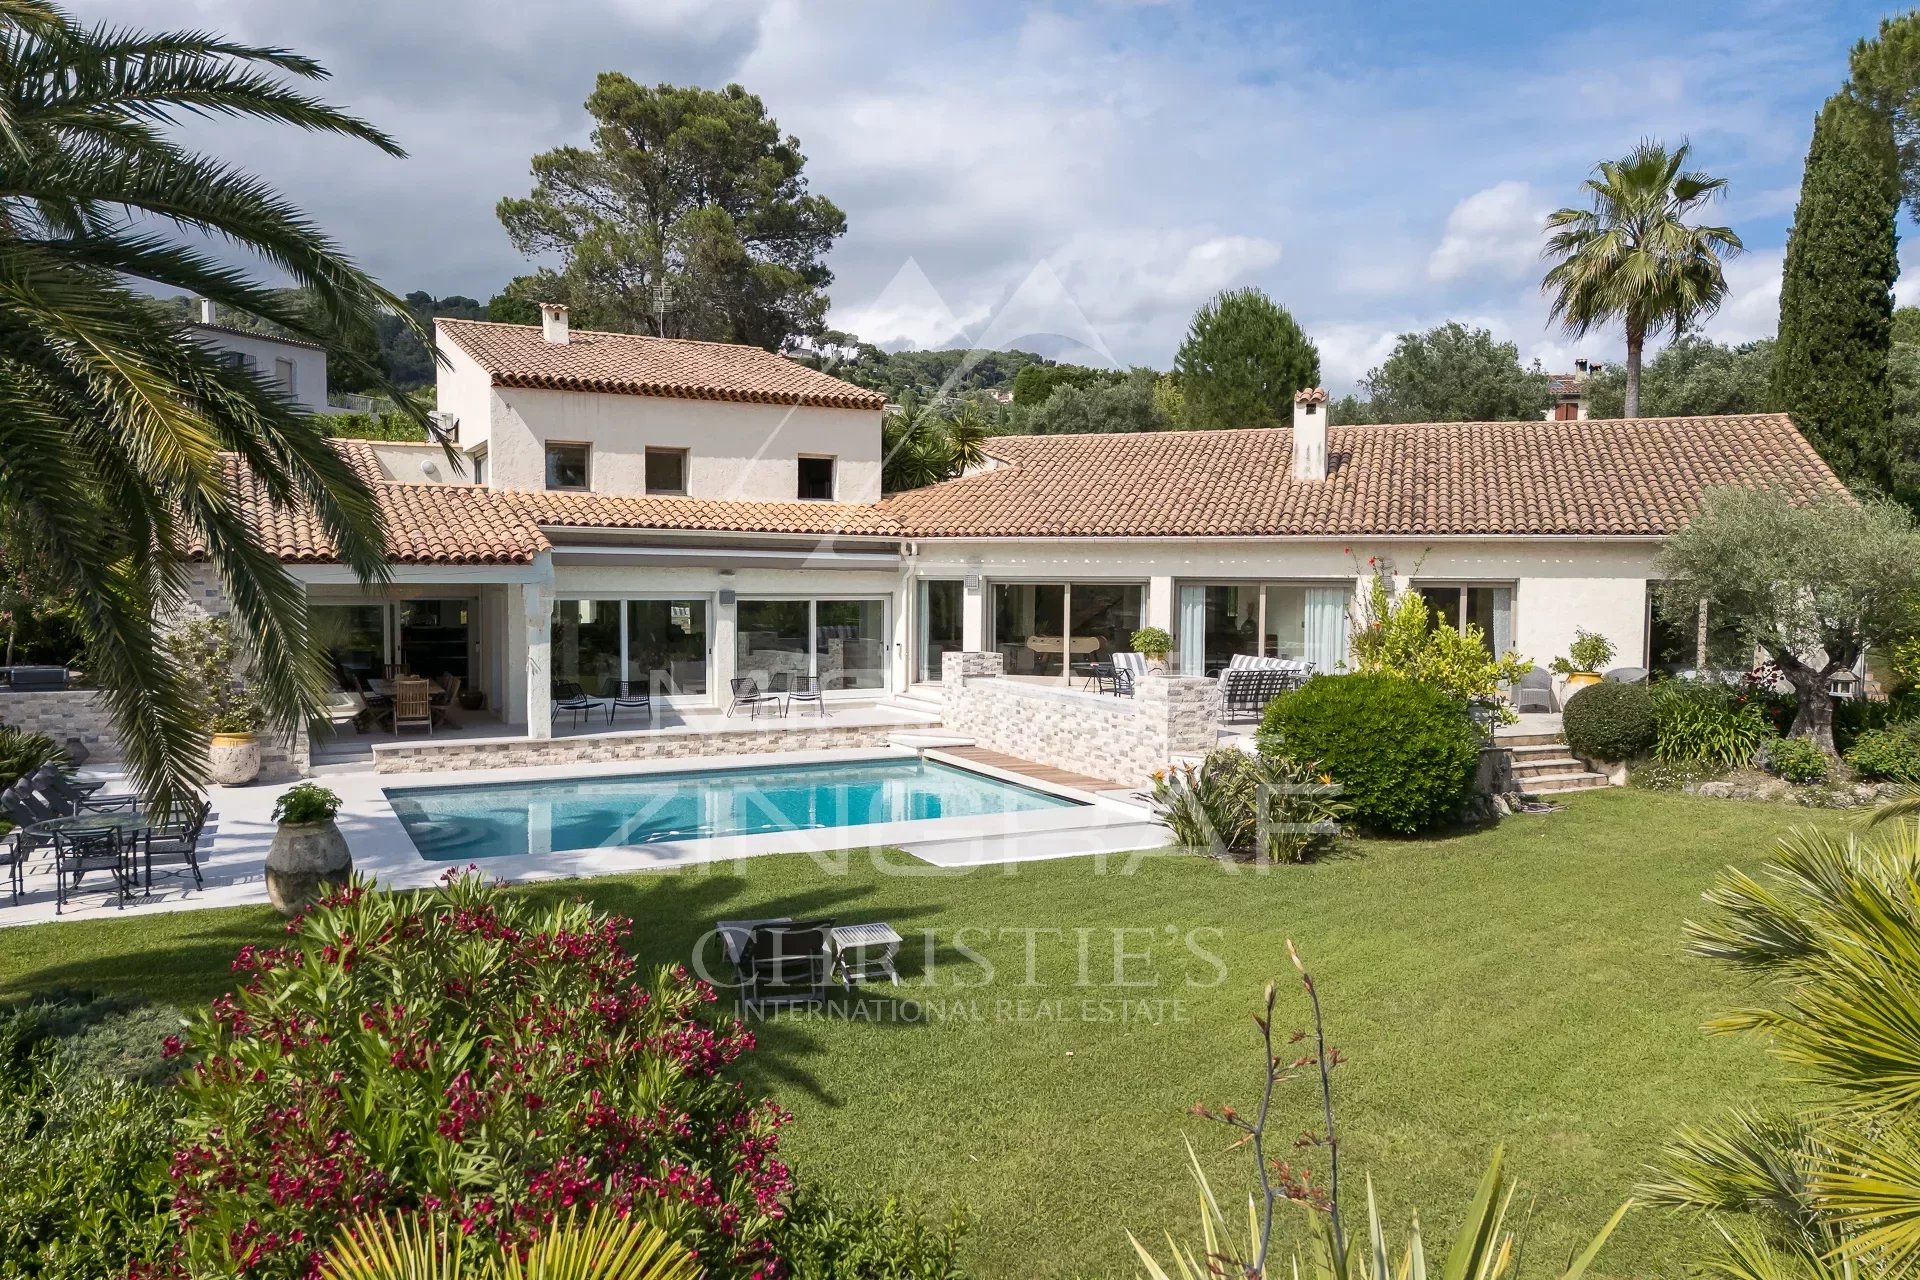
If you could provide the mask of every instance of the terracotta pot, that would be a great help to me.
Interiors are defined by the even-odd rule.
[[[306,824],[281,824],[275,832],[265,864],[265,881],[271,903],[285,916],[296,915],[333,887],[345,884],[352,874],[352,858],[346,842],[332,819]]]
[[[223,786],[236,786],[251,783],[258,777],[261,767],[261,750],[256,736],[251,733],[216,733],[212,735],[208,756],[210,782]]]
[[[1565,687],[1569,695],[1575,690],[1601,683],[1603,678],[1600,673],[1592,672],[1572,672],[1565,677]]]

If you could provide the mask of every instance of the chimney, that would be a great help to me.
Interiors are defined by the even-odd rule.
[[[1575,371],[1577,375],[1585,375],[1589,372],[1587,359],[1583,358],[1577,358],[1574,362]]]
[[[210,326],[217,324],[215,303],[211,299],[201,298],[198,302],[199,323]]]
[[[1298,481],[1325,481],[1327,474],[1327,410],[1328,394],[1325,389],[1316,387],[1299,390],[1294,398],[1291,477]]]
[[[563,345],[569,342],[568,308],[565,304],[551,303],[541,303],[542,327],[544,340],[549,343]]]

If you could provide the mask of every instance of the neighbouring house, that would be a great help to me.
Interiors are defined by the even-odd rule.
[[[1551,403],[1543,415],[1546,420],[1561,421],[1584,421],[1589,417],[1588,384],[1591,378],[1601,372],[1605,366],[1578,357],[1573,373],[1548,374]]]
[[[272,380],[289,399],[313,414],[340,411],[329,406],[327,359],[325,348],[303,340],[244,330],[219,323],[215,306],[210,300],[202,299],[198,303],[199,319],[189,327],[196,340],[218,353],[219,358]]]
[[[1133,630],[1150,623],[1174,634],[1173,671],[1209,675],[1241,653],[1301,657],[1332,671],[1347,657],[1349,606],[1376,564],[1427,598],[1447,625],[1478,624],[1493,645],[1546,664],[1584,627],[1614,641],[1618,664],[1646,666],[1692,637],[1663,636],[1648,593],[1656,550],[1715,484],[1770,484],[1807,499],[1844,490],[1786,416],[1327,426],[1325,391],[1300,393],[1292,428],[990,439],[984,467],[930,488],[880,497],[882,396],[752,347],[569,330],[563,308],[549,308],[543,327],[439,320],[439,404],[459,465],[438,445],[337,441],[378,494],[389,526],[393,582],[375,591],[357,585],[313,520],[249,494],[280,555],[308,587],[313,635],[343,672],[364,677],[395,663],[478,690],[503,734],[550,735],[552,681],[576,681],[593,693],[623,679],[672,705],[725,707],[730,678],[817,675],[829,701],[898,696],[939,680],[947,651],[997,651],[1014,678],[1078,684],[1086,663],[1129,648]]]

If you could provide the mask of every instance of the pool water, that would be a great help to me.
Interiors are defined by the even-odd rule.
[[[906,758],[512,783],[396,788],[384,793],[424,860],[450,861],[921,820],[982,816],[1073,807],[1079,802],[934,761]]]

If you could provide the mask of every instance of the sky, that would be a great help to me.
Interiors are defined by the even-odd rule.
[[[1485,327],[1553,369],[1621,355],[1617,333],[1574,338],[1549,327],[1539,285],[1542,217],[1572,202],[1594,163],[1648,137],[1693,143],[1696,164],[1731,184],[1713,217],[1736,228],[1750,251],[1727,266],[1731,297],[1705,331],[1725,342],[1765,337],[1775,328],[1782,256],[1814,113],[1845,77],[1847,50],[1889,11],[1860,4],[1627,0],[1586,7],[1536,3],[1214,3],[1136,0],[1028,5],[772,0],[73,0],[80,18],[152,28],[200,27],[317,56],[334,75],[321,92],[394,134],[411,155],[392,160],[361,144],[230,122],[191,122],[184,138],[277,184],[392,290],[488,297],[527,267],[492,213],[500,196],[527,194],[530,156],[588,135],[583,100],[604,69],[647,82],[745,85],[803,145],[811,188],[845,210],[849,229],[833,250],[830,324],[885,347],[1016,346],[1094,363],[1169,365],[1195,308],[1220,289],[1257,285],[1290,309],[1321,349],[1324,382],[1338,394],[1353,388],[1401,334],[1454,319]]]

